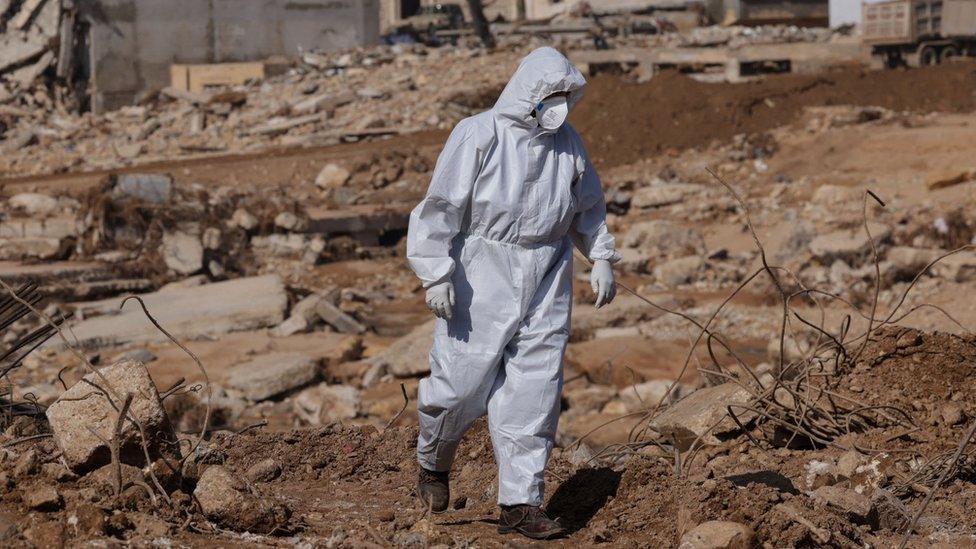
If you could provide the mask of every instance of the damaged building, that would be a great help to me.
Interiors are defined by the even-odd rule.
[[[350,48],[377,43],[379,35],[379,0],[0,0],[0,17],[5,31],[0,37],[0,96],[12,93],[13,89],[29,87],[35,79],[53,67],[59,79],[64,81],[96,111],[129,104],[143,92],[170,85],[172,64],[203,64],[263,60],[275,56],[294,56],[305,50]]]

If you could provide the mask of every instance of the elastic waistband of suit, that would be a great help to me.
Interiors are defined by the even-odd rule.
[[[556,240],[545,242],[532,242],[528,243],[518,242],[508,242],[491,239],[482,235],[467,233],[460,233],[460,236],[466,241],[470,239],[479,239],[494,244],[511,247],[528,249],[555,248],[564,245],[569,239],[568,235]]]

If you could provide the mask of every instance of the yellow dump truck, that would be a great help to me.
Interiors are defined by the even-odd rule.
[[[958,55],[976,56],[976,0],[892,0],[883,2],[862,4],[862,38],[864,43],[872,47],[872,54],[880,58],[886,67],[935,65]]]

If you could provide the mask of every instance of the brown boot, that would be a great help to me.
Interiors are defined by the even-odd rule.
[[[543,540],[564,536],[566,532],[565,528],[556,521],[550,519],[540,507],[528,505],[517,505],[513,506],[501,506],[498,531],[501,534],[517,532],[529,538]]]
[[[449,472],[440,472],[430,471],[421,467],[419,471],[419,476],[417,490],[417,494],[425,509],[430,508],[433,513],[441,513],[447,510],[449,503],[450,494],[449,489]]]

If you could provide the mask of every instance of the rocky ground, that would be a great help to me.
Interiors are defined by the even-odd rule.
[[[4,155],[0,279],[28,298],[27,282],[38,284],[37,312],[21,311],[10,300],[0,303],[10,413],[3,418],[0,525],[6,543],[46,546],[90,540],[189,545],[500,545],[513,540],[494,533],[494,465],[486,429],[480,425],[466,438],[454,476],[455,512],[427,517],[411,495],[416,392],[432,330],[421,288],[402,260],[407,213],[423,193],[448,127],[462,115],[489,106],[522,50],[488,52],[460,49],[380,50],[326,63],[356,69],[300,73],[203,98],[160,96],[141,110],[111,113],[87,129]],[[573,532],[564,544],[691,547],[894,546],[917,512],[911,546],[962,546],[973,541],[971,451],[952,455],[976,411],[970,388],[976,308],[966,297],[976,278],[974,199],[972,64],[883,73],[856,69],[815,76],[781,76],[744,84],[707,84],[665,73],[642,85],[609,74],[594,78],[572,121],[585,137],[603,178],[613,230],[623,253],[618,301],[595,312],[586,283],[578,283],[558,445],[550,470],[548,506]],[[280,120],[294,120],[296,102],[345,94],[357,96],[307,125],[265,134],[267,102],[281,102]],[[195,112],[205,112],[205,135],[229,149],[196,156],[178,147]],[[140,149],[132,164],[60,147],[97,148],[126,134]],[[381,138],[347,129],[370,118],[406,127],[423,120],[426,130]],[[41,315],[64,322],[64,330],[28,355]],[[281,139],[338,131],[358,142],[331,144],[337,135],[294,149],[280,149]],[[429,76],[430,61],[456,67],[448,84]],[[154,129],[168,139],[138,134],[149,119],[180,120]],[[192,357],[153,324],[129,293],[139,294],[150,314]],[[127,421],[116,422],[127,394],[132,397]]]

